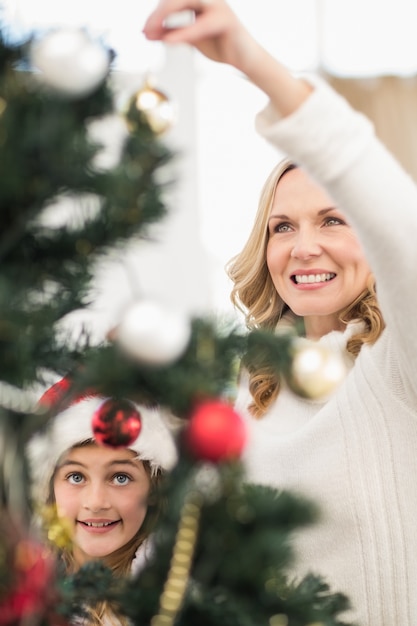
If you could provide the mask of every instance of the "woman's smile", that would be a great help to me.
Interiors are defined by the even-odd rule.
[[[315,269],[317,270],[303,271],[295,271],[290,277],[294,284],[301,288],[309,288],[320,287],[324,286],[336,277],[336,274],[333,272],[324,272],[326,271]]]

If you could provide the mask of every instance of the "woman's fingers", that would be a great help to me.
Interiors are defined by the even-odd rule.
[[[188,21],[192,23],[194,19],[191,20],[189,16],[200,15],[209,10],[209,6],[214,3],[209,0],[161,0],[155,10],[151,13],[146,21],[144,28],[144,32],[148,39],[162,39],[166,33],[173,29],[170,25],[170,17],[173,24],[182,23],[179,14],[183,14],[185,19],[188,12]]]
[[[144,33],[149,40],[160,40],[169,44],[182,43],[193,45],[203,54],[212,60],[237,66],[240,58],[245,54],[244,46],[247,45],[248,34],[228,4],[222,0],[162,0],[156,9],[149,17],[144,28]],[[184,12],[188,12],[188,22],[184,24],[180,20],[174,19],[174,27],[169,27],[173,22],[173,18]]]

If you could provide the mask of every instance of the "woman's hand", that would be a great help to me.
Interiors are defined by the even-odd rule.
[[[246,73],[253,54],[260,51],[260,47],[224,0],[161,0],[155,11],[147,19],[144,29],[145,36],[150,40],[158,40],[168,43],[186,43],[192,45],[208,58],[215,61],[228,64]],[[177,28],[170,28],[165,26],[165,22],[171,15],[184,11],[194,11],[195,19],[188,25]]]

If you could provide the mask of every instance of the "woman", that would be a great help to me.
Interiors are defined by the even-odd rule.
[[[58,549],[58,555],[63,561],[68,573],[73,573],[90,561],[100,560],[117,576],[126,576],[139,570],[149,556],[151,549],[149,538],[161,506],[158,494],[158,486],[164,471],[171,469],[176,460],[176,449],[171,435],[156,410],[123,401],[118,410],[139,411],[142,426],[138,438],[130,446],[114,448],[97,444],[92,431],[92,417],[106,399],[94,394],[81,397],[54,417],[47,432],[38,434],[29,442],[28,453],[35,503],[42,506],[41,510],[48,512],[50,507],[55,507],[71,539]],[[108,624],[127,624],[126,620],[114,613],[109,603],[101,602],[95,606],[86,608],[88,616],[84,623],[89,626]],[[68,388],[68,379],[63,379],[46,392],[40,400],[51,409]]]
[[[414,283],[417,264],[417,188],[412,180],[379,142],[370,123],[319,79],[297,79],[255,41],[223,0],[162,0],[145,25],[145,34],[149,39],[192,44],[209,58],[232,65],[244,73],[270,100],[255,122],[260,134],[287,154],[298,167],[284,173],[278,168],[265,188],[255,226],[241,255],[233,260],[228,270],[235,283],[232,299],[245,311],[249,327],[271,327],[288,322],[288,315],[302,317],[307,336],[344,355],[351,369],[342,385],[324,400],[307,400],[290,393],[271,372],[248,372],[242,378],[237,405],[249,423],[251,438],[245,458],[249,480],[298,491],[318,502],[321,509],[321,522],[295,536],[296,562],[293,574],[300,577],[312,570],[325,577],[333,589],[349,595],[353,611],[345,618],[364,626],[414,625],[417,621],[417,538],[414,525],[417,514],[417,376],[417,294]],[[194,9],[196,18],[187,26],[170,30],[168,18],[173,12]]]
[[[303,171],[286,158],[273,169],[264,186],[254,227],[245,248],[229,263],[228,272],[234,284],[231,296],[233,302],[245,315],[248,328],[286,329],[297,324],[303,326],[305,336],[310,339],[319,339],[332,330],[344,330],[349,321],[362,320],[346,344],[347,353],[356,357],[363,343],[374,343],[385,326],[376,298],[374,280],[362,247],[344,215],[325,191]],[[250,409],[254,417],[262,417],[279,392],[280,381],[275,372],[270,370],[260,371],[247,367],[251,370],[250,387],[253,398]],[[353,361],[346,355],[347,366]]]

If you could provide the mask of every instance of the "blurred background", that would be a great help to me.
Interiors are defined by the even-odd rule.
[[[157,4],[156,0],[120,0],[110,3],[98,3],[94,0],[72,0],[71,4],[50,0],[5,0],[0,3],[2,20],[10,37],[18,41],[31,33],[41,34],[55,27],[81,26],[116,52],[113,73],[114,86],[121,102],[141,87],[146,77],[151,76],[155,86],[166,94],[177,119],[162,139],[178,153],[171,173],[176,183],[166,196],[172,215],[153,230],[151,242],[127,249],[123,263],[112,261],[98,269],[95,301],[92,311],[99,332],[130,298],[141,294],[158,299],[192,314],[214,313],[234,317],[229,298],[230,285],[224,271],[225,263],[240,250],[250,230],[262,183],[280,156],[254,132],[254,116],[266,103],[264,96],[235,71],[208,61],[185,46],[171,47],[147,42],[141,31],[148,14]],[[417,49],[413,0],[293,0],[230,0],[230,4],[263,44],[295,72],[319,72],[357,107],[373,120],[378,134],[417,181]],[[117,144],[118,125],[113,119],[101,127],[99,136],[111,146]]]

